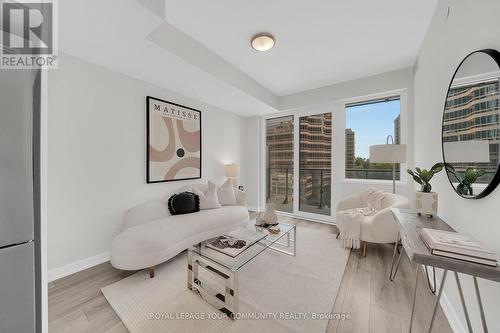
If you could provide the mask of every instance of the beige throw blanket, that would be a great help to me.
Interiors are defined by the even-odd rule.
[[[383,192],[376,190],[373,188],[369,188],[361,194],[363,207],[347,210],[341,213],[337,222],[337,226],[340,234],[339,239],[342,246],[346,248],[359,249],[361,244],[360,236],[361,232],[361,225],[365,216],[371,216],[376,214],[379,209],[380,211],[383,197],[384,197]]]
[[[369,216],[375,214],[375,210],[371,208],[356,208],[345,211],[340,214],[340,221],[337,221],[337,225],[340,233],[339,239],[342,247],[346,248],[359,249],[361,244],[360,237],[361,229],[361,225],[365,216]]]

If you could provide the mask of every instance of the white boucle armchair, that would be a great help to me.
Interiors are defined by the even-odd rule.
[[[361,224],[360,239],[363,243],[363,255],[366,255],[366,243],[393,243],[397,241],[398,233],[398,226],[390,210],[392,208],[409,208],[410,204],[409,200],[401,195],[389,193],[384,193],[384,197],[381,202],[381,209],[375,214],[371,216],[365,216]],[[337,205],[336,216],[339,221],[341,212],[351,209],[363,207],[362,199],[362,195],[354,195],[339,201]]]

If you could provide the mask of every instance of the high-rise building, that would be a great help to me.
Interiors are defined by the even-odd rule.
[[[401,142],[401,128],[400,119],[400,115],[398,115],[394,120],[394,138],[395,144],[400,144]]]
[[[319,200],[321,188],[326,189],[325,184],[330,184],[331,178],[332,117],[331,113],[320,114],[307,116],[300,118],[300,156],[299,156],[301,175],[300,176],[302,197],[307,198],[308,203]],[[328,193],[330,187],[328,186]]]
[[[488,182],[495,173],[498,165],[499,157],[498,147],[499,141],[499,120],[498,111],[499,107],[498,103],[499,95],[499,79],[494,79],[450,88],[445,107],[443,127],[443,142],[449,142],[475,140],[489,140],[490,162],[476,163],[452,163],[456,170],[460,172],[470,167],[485,171],[486,175],[480,178],[478,182]]]
[[[300,118],[300,168],[302,169],[331,170],[332,122],[331,113],[326,113],[324,114],[312,115]]]
[[[352,129],[348,128],[346,129],[345,130],[345,168],[348,169],[353,169],[355,164],[355,133]]]
[[[293,169],[293,153],[294,131],[293,116],[275,118],[266,120],[266,135],[268,167],[272,169]]]
[[[274,202],[276,202],[288,204],[288,194],[291,198],[291,194],[293,187],[293,163],[294,129],[293,116],[287,116],[276,118],[266,120],[266,143],[267,177],[266,181],[267,185],[267,198]],[[291,212],[291,205],[288,210]],[[286,208],[281,208],[281,210],[286,210]]]

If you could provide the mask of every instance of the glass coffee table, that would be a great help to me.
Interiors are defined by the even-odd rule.
[[[238,273],[241,268],[264,251],[269,249],[283,253],[294,257],[296,253],[296,229],[295,225],[284,223],[279,223],[280,232],[276,234],[270,233],[267,229],[255,226],[255,220],[250,220],[247,224],[242,227],[262,233],[265,237],[250,246],[237,256],[233,257],[212,249],[206,246],[210,242],[216,238],[209,239],[188,248],[188,288],[196,293],[222,312],[228,315],[230,318],[235,319],[234,313],[238,313],[239,294],[238,277]],[[224,288],[217,286],[206,279],[204,280],[200,277],[199,270],[205,270],[209,276],[221,279],[224,283]]]

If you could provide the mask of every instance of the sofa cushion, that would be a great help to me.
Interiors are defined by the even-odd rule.
[[[246,206],[247,204],[247,200],[245,191],[237,189],[238,188],[233,188],[233,190],[235,197],[236,201],[236,205]],[[194,189],[197,189],[203,192],[207,192],[208,190],[208,184],[206,183],[194,183],[196,184],[192,184],[184,186],[181,190],[182,191],[187,191],[194,192]]]
[[[171,216],[152,221],[126,229],[114,238],[111,247],[111,262],[114,267],[121,269],[140,269],[156,265],[169,259],[190,246],[207,239],[215,237],[230,231],[247,222],[249,217],[248,212],[244,206],[224,206],[217,209],[204,210],[190,214]]]
[[[191,192],[181,192],[183,193],[178,193],[171,196],[168,200],[168,209],[172,215],[185,214],[196,212],[200,210],[200,203],[198,195]]]
[[[236,205],[237,201],[234,193],[234,189],[230,178],[228,178],[224,184],[222,186],[218,187],[217,193],[218,195],[219,201],[223,206],[228,205]],[[209,180],[209,184],[211,183]]]
[[[209,181],[208,187],[208,191],[204,192],[197,188],[193,188],[193,192],[197,195],[199,196],[200,206],[200,210],[207,209],[221,208],[221,205],[218,198],[217,190],[217,186]]]

